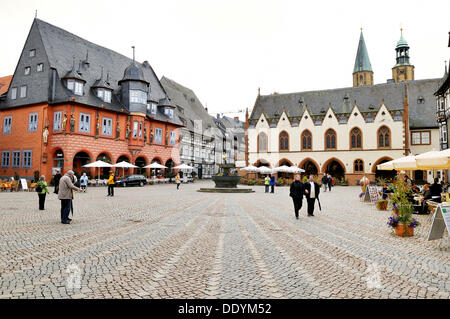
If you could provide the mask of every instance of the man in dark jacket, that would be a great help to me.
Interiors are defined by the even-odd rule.
[[[328,179],[328,186],[330,193],[331,191],[331,189],[333,185],[333,179],[331,175],[329,174],[327,175]]]
[[[54,193],[57,194],[58,194],[59,186],[59,182],[62,176],[63,175],[61,175],[59,170],[56,170],[56,174],[54,176]]]
[[[307,204],[308,216],[314,216],[314,210],[315,200],[319,198],[320,188],[320,186],[314,181],[314,177],[315,176],[311,175],[309,177],[309,181],[304,184],[304,189],[305,195],[307,199]]]
[[[324,174],[321,180],[322,184],[324,188],[324,192],[328,191],[327,190],[328,184],[328,178],[327,174]]]
[[[442,185],[440,184],[439,183],[439,179],[435,177],[434,182],[430,187],[431,196],[431,200],[435,202],[441,203],[441,202]]]
[[[299,219],[299,210],[301,209],[302,205],[303,198],[304,192],[304,188],[303,184],[300,180],[300,175],[295,175],[295,179],[293,183],[291,184],[290,189],[290,197],[292,197],[294,205],[295,215],[296,219]]]

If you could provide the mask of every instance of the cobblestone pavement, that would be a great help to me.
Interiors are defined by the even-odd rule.
[[[75,194],[73,221],[71,225],[61,224],[59,218],[59,201],[53,193],[47,196],[46,211],[39,211],[37,193],[0,193],[0,298],[400,298],[450,298],[450,246],[447,233],[443,239],[429,242],[426,238],[430,225],[431,216],[418,216],[422,223],[413,238],[399,238],[385,225],[390,212],[377,211],[373,205],[360,202],[357,196],[361,189],[357,187],[336,187],[330,192],[321,194],[322,212],[317,211],[314,217],[306,217],[306,200],[299,220],[295,219],[287,187],[276,188],[276,194],[264,194],[262,187],[254,186],[255,194],[216,194],[195,192],[198,188],[212,186],[211,182],[199,182],[183,186],[178,192],[175,185],[159,185],[129,188],[117,188],[113,198],[106,197],[107,188],[90,188],[86,194]]]

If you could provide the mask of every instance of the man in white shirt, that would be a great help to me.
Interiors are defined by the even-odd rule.
[[[320,186],[314,181],[314,177],[315,176],[311,175],[309,177],[309,181],[304,185],[305,187],[305,193],[307,200],[307,208],[308,216],[314,216],[314,211],[315,201],[319,196],[320,190]]]

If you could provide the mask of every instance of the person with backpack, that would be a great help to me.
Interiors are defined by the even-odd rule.
[[[275,176],[276,175],[272,175],[270,178],[271,193],[274,193],[274,188],[276,183]]]
[[[45,209],[44,207],[46,195],[47,193],[48,195],[49,191],[47,183],[45,179],[45,176],[41,176],[39,181],[36,183],[36,187],[35,189],[38,194],[39,200],[39,210],[43,210]]]
[[[108,195],[106,196],[110,196],[113,197],[114,195],[115,176],[112,171],[110,171],[110,175],[107,184],[108,182]]]

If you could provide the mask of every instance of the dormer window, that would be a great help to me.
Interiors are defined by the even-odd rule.
[[[139,90],[131,90],[129,91],[130,95],[130,103],[136,103],[143,104],[147,104],[147,93],[143,91]]]
[[[164,114],[170,118],[173,118],[173,109],[169,107],[165,107],[164,112]]]
[[[67,88],[77,95],[83,95],[84,83],[81,81],[76,80],[72,79],[68,79],[67,82]]]
[[[111,103],[111,91],[107,89],[99,88],[97,90],[97,97],[101,99],[105,102],[107,103]]]
[[[156,114],[156,112],[157,104],[155,103],[149,102],[151,103],[147,103],[147,112],[151,114]]]

